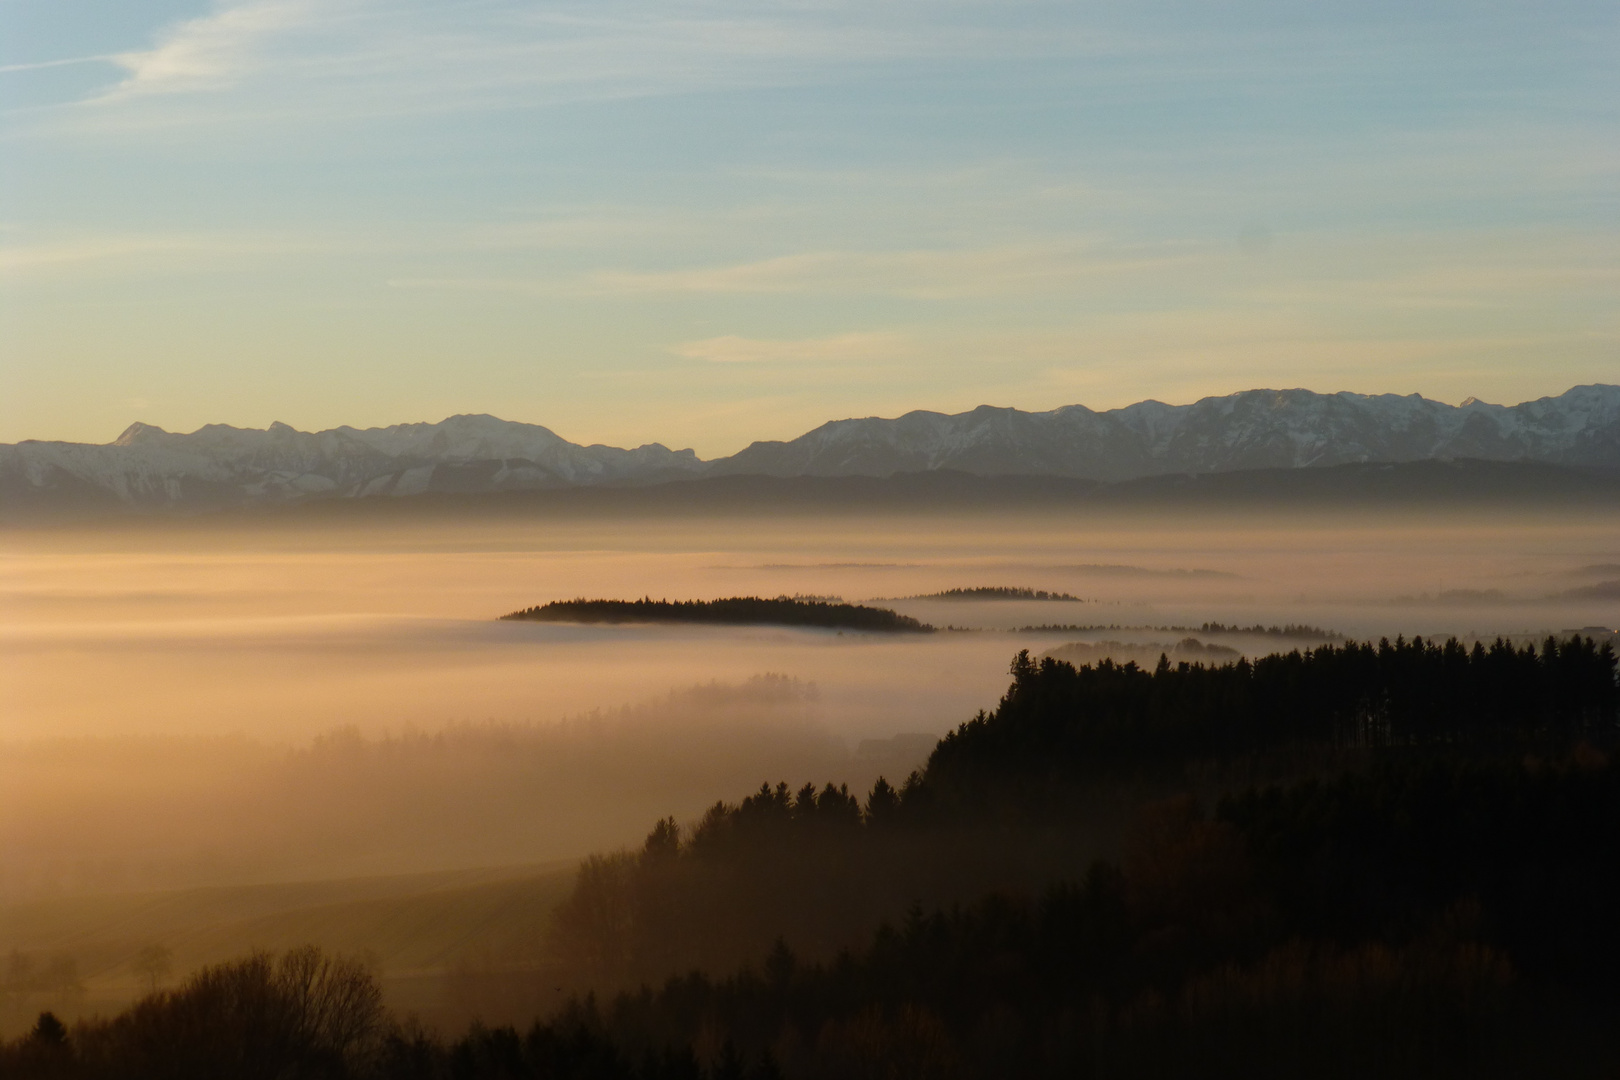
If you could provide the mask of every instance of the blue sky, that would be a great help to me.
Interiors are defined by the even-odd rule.
[[[181,431],[209,422],[373,425],[477,411],[545,424],[573,440],[694,446],[707,457],[839,417],[1000,404],[1030,409],[1177,400],[1265,385],[1517,401],[1620,376],[1620,10],[1607,4],[764,2],[257,0],[242,2],[0,0],[0,437],[107,441],[135,418]]]

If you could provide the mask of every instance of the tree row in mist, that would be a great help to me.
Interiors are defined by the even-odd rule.
[[[1023,587],[983,586],[979,587],[960,587],[907,598],[915,600],[1012,601],[1047,601],[1084,603],[1084,599],[1065,592],[1052,591]]]
[[[815,685],[780,675],[761,675],[738,683],[693,686],[631,706],[588,712],[559,722],[459,724],[440,729],[376,735],[341,729],[295,749],[234,738],[150,738],[57,740],[0,745],[0,897],[427,871],[466,865],[506,865],[562,859],[641,835],[647,822],[664,814],[696,815],[717,793],[749,789],[762,774],[795,778],[836,775],[867,787],[879,773],[903,774],[923,762],[927,748],[873,743],[857,754],[825,726],[826,710]],[[538,707],[544,707],[545,686],[534,687]],[[0,952],[8,945],[0,925]]]
[[[774,598],[736,597],[704,601],[674,601],[645,598],[632,601],[578,598],[526,608],[500,617],[505,620],[582,623],[682,623],[728,625],[782,625],[877,632],[930,633],[935,627],[886,609],[813,599],[783,596]]]

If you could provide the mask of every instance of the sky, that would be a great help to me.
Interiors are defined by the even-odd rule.
[[[1542,2],[1039,2],[963,0],[0,0],[0,437],[108,442],[134,420],[183,431],[208,423],[372,426],[479,411],[547,426],[575,442],[661,443],[712,457],[843,417],[993,405],[1118,407],[1147,397],[1176,403],[1261,386],[1518,402],[1620,375],[1620,4]]]

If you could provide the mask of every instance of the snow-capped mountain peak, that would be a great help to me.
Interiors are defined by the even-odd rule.
[[[163,428],[137,421],[129,425],[112,444],[119,446],[134,446],[168,434]]]
[[[1416,395],[1321,394],[1302,389],[1245,391],[1177,406],[1151,400],[1099,413],[1078,405],[1037,413],[985,407],[954,415],[916,411],[896,418],[834,421],[789,442],[760,442],[710,467],[717,472],[780,475],[887,475],[895,472],[947,468],[982,474],[1042,474],[1115,481],[1157,474],[1467,457],[1620,468],[1620,386],[1578,386],[1559,396],[1504,408],[1471,399],[1459,408]]]
[[[650,443],[632,449],[571,443],[548,428],[481,414],[458,414],[440,422],[302,432],[279,421],[260,431],[213,423],[185,435],[137,421],[108,445],[30,441],[0,448],[0,509],[60,506],[197,507],[292,501],[313,497],[359,497],[645,483],[722,474],[865,476],[947,469],[983,475],[1044,475],[1115,481],[1154,475],[1456,458],[1530,461],[1620,470],[1620,386],[1590,385],[1519,405],[1501,406],[1470,398],[1456,407],[1418,396],[1256,389],[1175,406],[1151,399],[1101,413],[1077,404],[1037,413],[986,404],[958,415],[918,410],[895,417],[833,420],[788,442],[757,442],[734,456],[703,463],[693,452]]]

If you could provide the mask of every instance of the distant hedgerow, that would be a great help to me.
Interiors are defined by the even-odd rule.
[[[502,620],[592,623],[680,623],[730,625],[780,625],[877,632],[931,633],[936,628],[888,609],[783,596],[775,598],[737,597],[703,601],[678,601],[643,599],[632,601],[578,598],[564,601],[556,601],[503,615]]]

